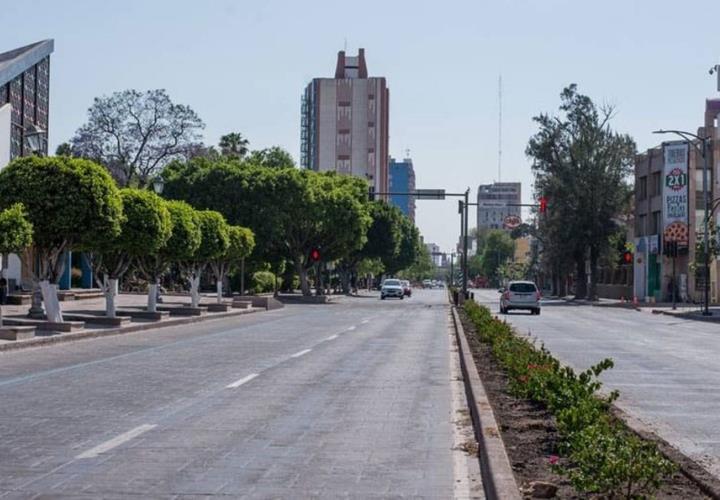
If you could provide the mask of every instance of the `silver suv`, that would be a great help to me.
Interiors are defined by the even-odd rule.
[[[537,287],[533,282],[527,281],[513,281],[508,284],[509,287],[498,290],[501,294],[500,303],[500,310],[501,314],[505,314],[514,309],[518,310],[522,309],[531,311],[531,314],[540,315],[540,300],[541,296]]]

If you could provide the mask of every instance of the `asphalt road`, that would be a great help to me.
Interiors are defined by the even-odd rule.
[[[540,316],[532,316],[526,311],[512,311],[504,317],[522,334],[532,334],[562,361],[577,369],[584,369],[607,357],[614,359],[615,367],[601,376],[607,388],[621,391],[618,406],[654,429],[659,435],[702,464],[715,475],[720,477],[720,352],[720,325],[616,308],[570,305],[564,302],[544,302]],[[498,294],[496,290],[473,290],[476,300],[498,313]]]
[[[444,291],[419,291],[413,299],[380,301],[377,297],[346,299],[334,305],[293,305],[277,311],[191,325],[0,354],[0,498],[52,497],[93,498],[137,497],[154,498],[223,496],[256,498],[357,497],[397,497],[452,498],[454,485],[452,418],[446,300]]]

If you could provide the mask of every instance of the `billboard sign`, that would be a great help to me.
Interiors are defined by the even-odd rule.
[[[688,143],[664,143],[663,200],[663,241],[676,241],[680,246],[687,246],[689,241],[688,221],[689,217],[688,190]]]
[[[445,200],[445,189],[418,189],[414,192],[416,199],[423,200]]]
[[[522,222],[520,217],[516,215],[509,215],[504,218],[503,222],[504,228],[509,229],[514,229],[518,227]]]

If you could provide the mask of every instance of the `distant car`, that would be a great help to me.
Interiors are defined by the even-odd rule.
[[[386,279],[383,283],[381,289],[381,299],[384,300],[388,297],[394,297],[404,299],[404,291],[403,286],[400,280],[396,279]]]
[[[432,284],[431,280],[427,279],[425,281],[424,279],[422,283],[423,287],[424,288],[432,288]]]
[[[540,301],[541,295],[535,283],[528,281],[513,281],[509,283],[507,288],[499,290],[501,294],[500,303],[500,310],[501,314],[506,314],[511,310],[530,310],[531,314],[540,315]]]
[[[410,297],[412,296],[412,288],[410,282],[406,280],[401,280],[401,282],[405,296]]]

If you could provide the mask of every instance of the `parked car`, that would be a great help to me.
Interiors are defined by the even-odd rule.
[[[381,289],[381,299],[384,300],[388,297],[394,297],[398,298],[403,299],[405,294],[401,281],[397,279],[386,279],[383,283]]]
[[[412,288],[410,282],[410,281],[405,280],[401,280],[401,282],[405,296],[410,297],[412,296]]]
[[[540,303],[541,295],[535,283],[528,281],[511,281],[507,287],[499,290],[501,294],[500,303],[500,310],[501,314],[506,314],[511,310],[530,310],[531,314],[540,315]]]

